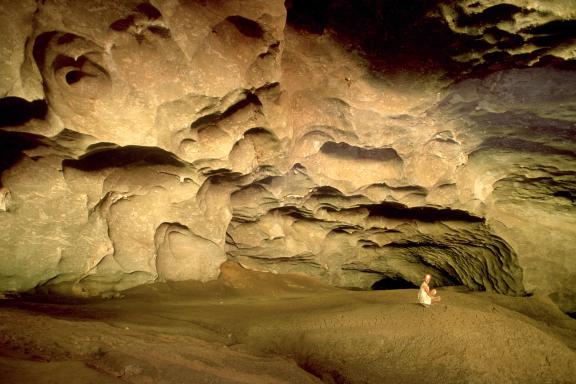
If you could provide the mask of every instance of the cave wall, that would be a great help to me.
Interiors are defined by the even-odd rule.
[[[533,293],[550,295],[564,311],[576,311],[576,292],[569,282],[576,276],[575,155],[576,89],[574,35],[575,3],[555,0],[545,4],[516,0],[505,3],[464,1],[423,4],[419,2],[222,0],[98,1],[53,0],[13,2],[2,0],[0,6],[5,37],[0,58],[0,224],[0,291],[38,290],[79,295],[107,294],[154,281],[215,279],[224,260],[236,260],[248,269],[313,275],[337,286],[369,288],[387,279],[417,283],[424,272],[432,272],[438,284],[457,285],[515,295]]]

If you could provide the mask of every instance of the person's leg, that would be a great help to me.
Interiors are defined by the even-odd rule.
[[[430,294],[432,302],[436,302],[441,301],[441,297],[438,295],[436,289],[432,289],[434,290],[431,290]]]

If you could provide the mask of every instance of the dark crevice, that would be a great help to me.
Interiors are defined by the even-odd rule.
[[[534,35],[553,35],[565,38],[572,38],[576,37],[576,20],[555,20],[541,25],[524,28],[521,32],[528,33]]]
[[[321,186],[316,188],[315,188],[313,193],[311,193],[311,196],[315,197],[324,196],[334,196],[343,197],[344,195],[342,192],[335,188],[331,186]]]
[[[553,193],[553,196],[557,197],[561,197],[570,200],[572,203],[576,202],[576,191],[557,191]]]
[[[467,14],[459,7],[456,8],[458,15],[456,22],[459,27],[468,27],[477,26],[494,25],[504,21],[513,21],[515,14],[527,12],[520,7],[510,4],[499,4],[491,7],[487,8],[481,12],[469,14]]]
[[[374,217],[384,217],[405,220],[416,220],[426,222],[449,221],[478,222],[484,222],[484,218],[472,215],[465,211],[455,209],[426,207],[415,207],[411,208],[399,203],[390,202],[386,202],[379,204],[361,206],[369,210],[369,216]]]
[[[148,29],[151,32],[161,37],[162,38],[167,39],[171,38],[171,31],[167,28],[159,26],[149,26]]]
[[[110,29],[120,32],[126,31],[133,25],[135,20],[135,15],[131,15],[123,19],[120,19],[114,22],[110,25]]]
[[[321,153],[348,160],[369,160],[385,162],[391,160],[401,160],[396,151],[391,148],[383,148],[369,149],[353,146],[343,142],[339,143],[329,141],[324,143],[320,149]]]
[[[274,141],[279,141],[279,140],[276,135],[276,134],[265,128],[261,127],[254,127],[244,132],[244,137],[248,137],[252,136],[257,137],[266,137],[270,138]]]
[[[259,99],[255,94],[247,92],[244,98],[231,106],[223,112],[219,112],[206,115],[201,117],[195,121],[190,125],[191,129],[197,129],[201,127],[217,123],[218,121],[223,120],[229,117],[239,111],[250,105],[254,105],[260,108],[262,105]]]
[[[374,283],[371,287],[372,290],[385,290],[406,289],[411,289],[418,288],[418,286],[400,276],[386,276]]]
[[[74,70],[67,73],[65,77],[67,84],[72,85],[78,82],[83,78],[88,75],[85,73],[81,71]]]
[[[318,222],[323,221],[315,218],[312,213],[295,207],[289,206],[285,206],[283,207],[275,208],[270,210],[269,213],[273,214],[277,212],[283,215],[289,216],[299,220],[313,221]]]
[[[541,47],[552,47],[556,46],[569,39],[573,39],[575,37],[568,37],[561,35],[541,35],[530,38],[527,42],[536,46]]]
[[[185,166],[185,163],[176,157],[171,153],[156,147],[128,146],[119,148],[105,149],[89,153],[76,160],[63,160],[63,167],[69,167],[85,171],[94,171],[114,167],[123,167],[131,165],[165,165],[179,167]]]
[[[535,67],[546,67],[560,70],[571,71],[576,71],[576,59],[564,59],[550,54],[546,54],[539,58],[538,62],[533,65]]]
[[[497,113],[488,112],[475,116],[471,116],[471,120],[478,126],[485,130],[488,135],[492,132],[492,137],[487,138],[484,145],[510,145],[514,144],[521,146],[515,137],[504,137],[498,136],[507,130],[512,131],[514,135],[528,137],[550,138],[556,140],[561,139],[563,140],[576,141],[576,137],[574,134],[575,124],[571,121],[549,118],[543,118],[532,112],[524,111],[510,111]],[[476,104],[470,106],[475,109]],[[566,78],[566,82],[570,79]]]
[[[337,224],[335,228],[331,230],[331,233],[342,234],[352,234],[363,230],[363,227],[356,225],[341,224]]]
[[[36,63],[40,70],[42,71],[45,65],[46,51],[51,41],[58,33],[57,31],[47,32],[43,33],[36,37],[33,48],[33,56]]]
[[[43,100],[28,101],[18,97],[7,97],[0,99],[0,127],[17,126],[24,124],[33,119],[45,119],[48,110],[47,103]]]
[[[138,5],[134,10],[142,14],[151,20],[156,20],[162,17],[161,13],[157,8],[152,5],[148,3],[143,3]]]
[[[23,151],[44,145],[42,141],[44,138],[41,136],[25,133],[5,132],[0,130],[0,187],[2,186],[1,181],[1,176],[4,171],[10,168],[21,160],[24,156]]]
[[[423,241],[405,241],[401,242],[392,242],[385,245],[382,247],[393,248],[405,249],[416,248],[425,248],[443,250],[449,250],[450,246],[443,244],[431,242]]]
[[[320,382],[330,384],[348,384],[349,380],[343,375],[339,372],[335,370],[331,369],[327,369],[318,365],[310,359],[305,357],[299,358],[297,355],[296,360],[297,365],[303,370],[307,372],[311,375],[317,378]]]
[[[79,36],[71,33],[65,33],[64,35],[60,36],[57,40],[57,44],[60,45],[70,44],[71,43],[78,38],[79,38]]]
[[[339,41],[345,47],[353,50],[368,60],[375,73],[411,72],[422,73],[445,68],[457,71],[461,65],[451,59],[450,55],[467,52],[472,43],[486,44],[477,38],[454,33],[443,18],[436,2],[395,0],[384,1],[372,0],[286,0],[286,6],[288,11],[287,24],[297,30],[317,34],[329,34]]]
[[[52,63],[52,68],[56,71],[62,68],[69,67],[81,68],[87,62],[87,58],[83,55],[75,59],[69,56],[63,55],[58,55]]]
[[[232,24],[237,28],[239,32],[248,37],[253,38],[262,38],[264,34],[264,31],[260,25],[256,22],[252,20],[245,18],[241,16],[230,16],[225,19]]]
[[[532,153],[554,155],[560,155],[572,157],[576,157],[576,152],[569,150],[555,148],[548,145],[523,139],[510,137],[491,137],[484,140],[478,149],[491,148],[506,150],[512,150],[516,152]]]
[[[506,3],[497,4],[484,9],[469,6],[465,9],[451,1],[436,2],[432,1],[378,0],[287,0],[285,4],[288,11],[287,24],[295,30],[315,34],[327,34],[334,38],[345,48],[365,58],[375,76],[409,72],[417,74],[442,73],[453,79],[483,76],[505,69],[530,67],[539,56],[549,53],[542,51],[505,56],[501,53],[486,56],[487,63],[474,58],[464,62],[458,61],[456,57],[474,52],[480,55],[496,48],[500,50],[516,49],[531,43],[546,49],[567,43],[576,36],[576,20],[555,20],[545,24],[528,27],[516,34],[506,32],[496,26],[503,22],[514,22],[518,15],[527,15],[539,11]],[[451,29],[441,8],[442,3],[456,11],[456,25],[460,28],[477,28],[482,34],[460,33]],[[488,42],[485,35],[491,35],[495,41]],[[525,40],[522,33],[531,36]]]

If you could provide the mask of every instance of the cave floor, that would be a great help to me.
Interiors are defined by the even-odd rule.
[[[485,293],[472,293],[456,288],[439,289],[444,301],[427,309],[415,303],[416,290],[372,291],[354,291],[332,288],[303,277],[250,272],[228,266],[217,281],[204,284],[191,282],[155,284],[127,291],[122,298],[82,301],[61,300],[49,302],[32,297],[0,301],[0,382],[6,383],[408,383],[426,381],[430,383],[573,383],[576,377],[576,321],[563,314],[547,300],[536,297],[517,298]]]

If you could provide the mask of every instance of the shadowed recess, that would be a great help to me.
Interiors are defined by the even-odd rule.
[[[230,16],[225,19],[235,26],[238,30],[240,32],[244,35],[251,38],[260,38],[264,36],[264,31],[258,23],[254,21],[241,16]]]
[[[1,99],[0,100],[0,127],[15,126],[21,125],[33,119],[45,119],[48,110],[46,102],[43,100],[35,100],[31,102],[18,97],[6,97]]]
[[[323,144],[320,150],[322,153],[347,160],[369,160],[378,161],[401,160],[395,150],[391,148],[387,148],[367,149],[350,145],[344,142],[338,143],[330,141]]]
[[[295,29],[317,34],[329,33],[347,47],[361,47],[357,52],[369,60],[376,71],[395,71],[401,68],[403,72],[421,72],[429,69],[442,68],[456,69],[459,65],[450,58],[450,54],[468,51],[471,43],[477,38],[454,33],[440,15],[435,2],[395,0],[384,1],[374,0],[289,0],[285,2],[288,10],[287,23]]]
[[[576,37],[576,20],[555,20],[541,25],[524,28],[522,32],[531,34],[536,35],[551,35],[560,36],[566,38],[572,38]]]
[[[483,4],[469,4],[466,9],[456,2],[449,1],[361,0],[352,1],[340,0],[287,0],[285,4],[288,11],[287,24],[296,30],[316,34],[327,34],[366,59],[376,75],[400,73],[410,73],[427,75],[444,72],[451,78],[458,78],[484,75],[505,69],[547,65],[538,61],[538,57],[547,54],[550,48],[569,43],[576,35],[575,20],[554,20],[544,24],[526,27],[516,34],[504,31],[506,24],[517,24],[517,20],[523,20],[534,15],[535,23],[543,14],[527,4],[523,7],[517,4],[501,3],[482,9]],[[505,51],[533,45],[544,48],[516,54]],[[455,12],[453,24],[449,23],[444,13],[443,7],[451,8]],[[553,65],[567,65],[559,59]],[[470,58],[462,62],[462,57]]]
[[[135,20],[135,15],[131,15],[123,19],[120,19],[114,22],[110,25],[110,28],[115,31],[121,32],[126,31],[133,25]]]
[[[155,7],[152,5],[148,3],[143,3],[138,5],[134,10],[144,15],[151,20],[155,20],[161,18],[162,16],[161,12]]]
[[[405,220],[416,220],[426,222],[449,221],[478,222],[484,222],[485,219],[471,214],[465,211],[447,208],[417,207],[410,208],[400,203],[389,202],[385,202],[380,204],[361,206],[369,210],[369,216],[376,217],[384,217]]]
[[[331,186],[322,186],[315,188],[313,192],[312,191],[311,196],[325,196],[323,195],[332,196],[336,196],[340,197],[345,195],[342,192],[335,188]]]
[[[149,26],[148,29],[151,32],[165,39],[171,38],[171,33],[169,29],[164,27],[158,26]]]
[[[516,152],[535,153],[553,155],[560,155],[572,157],[576,157],[576,153],[573,151],[555,148],[548,145],[531,141],[518,138],[504,137],[492,137],[484,140],[480,147],[480,149],[492,148],[504,150],[508,150]]]
[[[117,148],[105,149],[90,153],[81,157],[77,160],[63,160],[63,167],[69,167],[85,171],[94,171],[107,168],[116,167],[123,167],[131,165],[164,165],[182,167],[186,164],[171,153],[156,147],[130,146]]]
[[[201,117],[195,121],[191,123],[190,129],[196,129],[205,126],[217,123],[218,121],[222,120],[231,116],[237,112],[250,105],[254,105],[258,107],[263,106],[259,99],[256,95],[250,92],[246,92],[241,100],[231,106],[223,112],[218,112],[209,114]]]
[[[531,112],[524,111],[520,112],[512,111],[511,112],[493,113],[485,113],[469,117],[478,127],[493,133],[495,135],[505,130],[513,130],[514,134],[518,136],[544,138],[569,140],[575,143],[576,137],[574,133],[576,126],[574,122],[565,120],[541,117]],[[501,138],[488,137],[487,140],[500,141]],[[570,81],[567,77],[564,81]],[[574,84],[576,87],[576,80]]]
[[[458,13],[457,24],[460,27],[467,27],[493,25],[505,21],[513,21],[516,14],[526,12],[526,11],[519,7],[512,4],[497,4],[478,13],[466,14],[461,7],[457,7],[456,9]]]
[[[0,131],[0,176],[4,170],[8,169],[18,162],[23,156],[22,151],[35,148],[39,146],[43,145],[41,136],[25,133],[16,133]],[[2,185],[0,177],[0,187]]]
[[[410,282],[399,276],[386,276],[374,283],[371,287],[372,290],[386,290],[407,289],[411,289],[418,288],[414,283]]]
[[[34,42],[33,51],[33,56],[36,63],[40,70],[42,71],[45,65],[46,51],[51,41],[58,33],[57,31],[53,31],[49,32],[45,32],[37,36]]]

